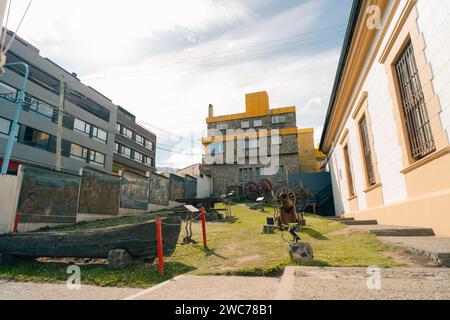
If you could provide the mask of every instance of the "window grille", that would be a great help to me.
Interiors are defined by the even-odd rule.
[[[420,81],[412,43],[409,43],[396,64],[396,69],[401,95],[403,109],[404,119],[407,128],[412,157],[415,160],[419,160],[431,153],[435,151],[435,145],[433,137],[421,83]]]
[[[368,182],[371,186],[376,184],[376,179],[374,171],[374,166],[373,162],[371,146],[370,143],[368,133],[367,121],[365,117],[362,119],[359,124],[361,136],[363,151],[364,155],[364,159],[366,170]]]

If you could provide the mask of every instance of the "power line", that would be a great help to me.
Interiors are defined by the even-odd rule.
[[[82,79],[85,81],[91,81],[121,76],[148,72],[152,73],[178,71],[178,70],[195,65],[220,63],[227,59],[243,57],[246,60],[257,58],[269,54],[273,54],[302,44],[304,45],[312,45],[336,40],[335,36],[344,32],[343,25],[337,25],[321,29],[274,40],[262,43],[246,46],[239,49],[233,50],[223,53],[222,52],[210,54],[203,57],[179,61],[165,65],[153,70],[148,70],[142,69],[131,71],[120,72],[113,74]],[[330,30],[337,29],[330,33],[320,36],[315,36],[297,40],[273,46],[267,46],[267,44],[278,42],[284,40],[312,34]],[[256,47],[262,47],[261,49],[248,52],[241,52],[245,49]],[[317,37],[326,37],[333,36],[329,39],[321,39]],[[302,43],[308,40],[317,40],[310,43]],[[67,83],[77,82],[80,80],[74,80]]]

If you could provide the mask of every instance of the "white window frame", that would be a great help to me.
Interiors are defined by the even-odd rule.
[[[250,128],[250,121],[248,120],[246,121],[241,121],[241,129],[246,129]]]
[[[272,117],[272,124],[282,124],[287,122],[286,116],[284,115],[277,115]]]
[[[262,119],[255,119],[257,120],[253,120],[253,127],[261,127],[263,126],[263,122]]]

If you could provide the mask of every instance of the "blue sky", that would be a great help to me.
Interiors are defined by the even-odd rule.
[[[297,106],[298,127],[315,127],[317,143],[319,141],[351,6],[351,0],[167,0],[163,1],[129,0],[125,2],[102,0],[35,0],[19,34],[41,50],[41,54],[51,59],[70,71],[77,72],[81,79],[136,115],[141,122],[157,134],[160,146],[173,152],[158,150],[157,166],[183,167],[199,161],[202,149],[199,139],[206,134],[205,120],[208,104],[213,104],[217,115],[244,111],[244,93],[267,90],[272,107]],[[14,0],[10,28],[14,29],[28,0]]]

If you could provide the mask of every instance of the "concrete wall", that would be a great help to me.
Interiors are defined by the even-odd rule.
[[[197,177],[197,198],[206,198],[211,196],[212,194],[212,178],[208,176],[205,175]]]
[[[18,176],[4,175],[0,175],[0,234],[12,232],[16,213],[17,209],[17,205],[20,191],[20,179]]]

